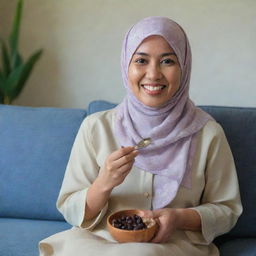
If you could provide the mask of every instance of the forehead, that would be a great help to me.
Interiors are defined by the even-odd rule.
[[[141,42],[137,48],[134,53],[140,52],[149,53],[161,53],[174,52],[174,51],[167,41],[161,36],[157,35],[153,35],[146,38]]]

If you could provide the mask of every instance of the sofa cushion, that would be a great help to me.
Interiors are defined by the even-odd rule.
[[[234,158],[237,170],[239,180],[241,197],[244,210],[236,225],[229,234],[229,236],[240,237],[248,236],[249,237],[255,237],[256,233],[256,185],[256,146],[255,148],[256,140],[256,108],[225,107],[217,106],[199,106],[204,110],[213,116],[216,121],[220,123],[224,130],[230,145]],[[90,114],[112,108],[116,106],[113,102],[99,101],[94,101],[89,104]]]
[[[256,254],[256,238],[241,238],[237,239],[233,239],[224,243],[220,246],[219,245],[220,254],[226,256],[255,256]]]
[[[86,115],[86,110],[70,109],[46,108],[37,108],[0,105],[0,140],[1,144],[0,151],[0,217],[29,218],[63,220],[62,216],[56,209],[56,201],[60,188],[72,145],[75,137],[82,121]]]
[[[38,220],[20,219],[16,219],[0,218],[0,255],[5,256],[33,256],[38,255],[38,242],[43,239],[58,232],[68,229],[72,226],[63,221],[52,221]]]

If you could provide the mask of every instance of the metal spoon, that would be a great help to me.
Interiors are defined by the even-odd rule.
[[[135,147],[136,149],[140,149],[145,147],[149,145],[150,143],[151,145],[152,140],[151,142],[151,138],[145,138],[143,139],[139,142],[137,143]]]

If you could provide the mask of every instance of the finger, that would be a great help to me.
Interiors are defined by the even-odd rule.
[[[115,175],[116,179],[119,179],[122,183],[123,181],[130,172],[132,167],[132,165],[128,164],[125,166],[123,166],[120,170],[120,168],[116,171]]]
[[[160,226],[159,227],[158,231],[155,236],[151,241],[153,243],[159,243],[164,242],[166,241],[165,236],[165,232],[166,232],[164,228]]]
[[[118,172],[123,173],[124,173],[131,170],[133,165],[135,161],[134,159],[130,161],[129,162],[124,164],[117,169]]]
[[[131,152],[135,151],[135,147],[131,147],[133,146],[129,147],[124,147],[117,150],[113,152],[110,156],[111,160],[115,161],[116,160],[117,160],[126,155],[131,153]]]
[[[149,218],[153,218],[153,211],[147,210],[142,210],[142,217]]]
[[[131,169],[129,169],[125,171],[120,174],[121,175],[124,180],[128,174],[129,174]]]
[[[146,210],[145,209],[143,214],[145,215],[143,217],[153,218],[156,219],[161,216],[160,214],[160,210],[154,210],[152,211]]]
[[[138,151],[136,150],[135,150],[130,153],[125,155],[118,159],[113,162],[114,166],[117,168],[119,168],[125,165],[131,163],[129,164],[133,164],[134,162],[135,157],[138,155]]]
[[[105,166],[106,170],[110,172],[116,176],[116,178],[121,175],[123,175],[123,173],[130,172],[131,169],[133,165],[135,160],[134,159],[137,154],[137,152],[133,151],[129,156],[125,156],[125,158],[114,161],[112,161],[109,159],[108,158],[105,164]]]

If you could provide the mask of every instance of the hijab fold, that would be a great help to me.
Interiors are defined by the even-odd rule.
[[[121,147],[134,145],[144,138],[150,137],[153,143],[141,150],[136,158],[134,165],[143,170],[154,174],[153,190],[154,192],[152,205],[153,209],[163,208],[171,202],[175,197],[180,185],[191,188],[191,170],[192,162],[196,146],[196,134],[211,118],[208,114],[195,106],[193,102],[189,99],[189,88],[191,69],[191,52],[189,43],[185,33],[181,27],[175,22],[166,17],[149,17],[142,20],[132,27],[126,35],[123,43],[121,61],[122,75],[125,86],[127,90],[127,95],[121,103],[116,107],[116,118],[114,132]],[[169,44],[177,55],[181,70],[181,83],[179,89],[173,97],[161,107],[150,107],[145,105],[136,98],[128,84],[128,70],[131,59],[135,51],[144,39],[152,35],[158,35],[163,37]]]

